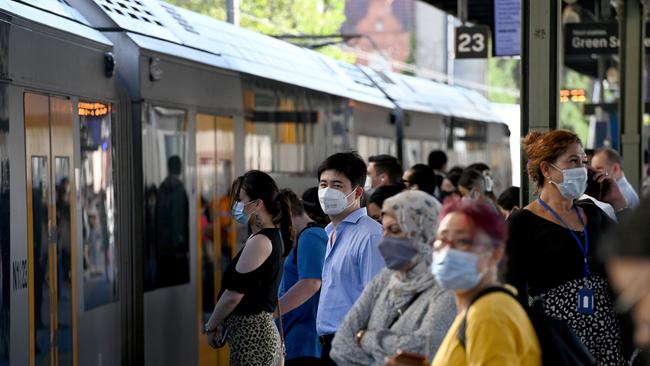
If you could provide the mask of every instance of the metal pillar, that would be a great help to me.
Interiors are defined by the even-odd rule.
[[[617,15],[620,39],[619,54],[620,94],[619,111],[621,131],[620,138],[621,153],[623,157],[623,169],[627,178],[635,189],[639,192],[641,185],[641,130],[643,114],[643,86],[645,18],[648,8],[648,0],[618,0],[617,5]],[[645,4],[642,10],[641,1]]]
[[[533,131],[549,131],[557,128],[559,111],[559,54],[558,49],[561,24],[561,0],[521,0],[521,73],[522,77],[521,98],[521,133],[522,137]],[[527,160],[522,153],[521,166],[521,207],[525,206],[532,197],[527,171]]]
[[[228,22],[237,26],[241,25],[240,24],[239,1],[240,0],[226,0],[226,2],[227,22]]]

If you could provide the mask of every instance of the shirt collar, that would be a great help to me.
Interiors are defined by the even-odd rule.
[[[349,214],[340,222],[344,223],[343,222],[354,224],[358,223],[358,222],[363,216],[367,216],[367,208],[366,210],[365,206],[354,211]],[[333,223],[329,223],[326,228],[326,230],[328,233],[332,231],[333,227]]]

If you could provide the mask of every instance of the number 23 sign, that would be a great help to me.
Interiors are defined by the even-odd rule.
[[[472,27],[456,27],[455,46],[455,59],[470,58],[487,58],[488,54],[489,30],[488,26],[476,26]]]

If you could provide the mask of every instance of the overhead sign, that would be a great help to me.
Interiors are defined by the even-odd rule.
[[[493,52],[495,56],[515,56],[520,54],[520,44],[521,40],[520,36],[521,24],[521,0],[494,0],[494,47]]]
[[[619,40],[618,35],[618,23],[576,23],[574,24],[567,24],[565,28],[565,46],[566,54],[571,55],[598,54],[614,54],[618,53]],[[647,53],[650,46],[650,40],[646,27],[646,35],[644,42]]]
[[[467,27],[456,27],[455,46],[455,59],[474,58],[487,58],[488,54],[489,30],[488,26],[477,25],[479,26]]]

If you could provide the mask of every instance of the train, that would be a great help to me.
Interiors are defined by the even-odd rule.
[[[426,161],[429,150],[446,150],[451,164],[483,161],[494,167],[497,189],[509,186],[511,174],[508,127],[495,115],[486,99],[476,91],[419,78],[351,64],[157,0],[0,0],[0,365],[227,365],[228,349],[211,350],[201,330],[216,301],[220,288],[222,272],[245,240],[247,230],[231,220],[229,190],[232,180],[249,169],[268,171],[280,185],[298,191],[316,184],[316,168],[325,157],[337,151],[358,150],[362,156],[396,152],[395,110],[404,111],[403,164],[407,166]]]

